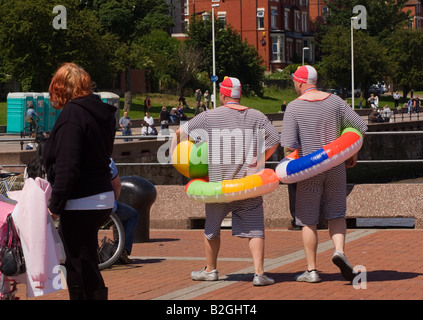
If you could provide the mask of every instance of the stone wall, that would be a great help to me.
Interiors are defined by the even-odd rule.
[[[115,144],[113,156],[117,163],[131,163],[131,166],[123,165],[119,166],[120,175],[139,175],[157,185],[187,184],[188,179],[179,174],[171,165],[139,165],[135,163],[157,163],[157,151],[161,146],[165,147],[167,141],[135,141]],[[365,135],[363,146],[359,153],[359,160],[392,160],[415,159],[423,159],[423,134],[417,133],[401,134]],[[397,164],[389,163],[385,164],[359,164],[355,168],[348,170],[348,183],[383,183],[406,179],[410,179],[423,176],[423,167],[421,163]],[[410,122],[373,124],[369,126],[369,132],[400,131],[423,131],[423,121],[412,121]],[[276,162],[283,158],[282,148],[279,146],[276,152],[269,160]],[[277,165],[267,165],[272,169]]]
[[[360,185],[347,185],[347,218],[415,218],[415,228],[423,229],[423,208],[421,199],[418,195],[423,194],[423,184],[364,184]],[[202,225],[197,222],[205,219],[204,204],[190,199],[186,196],[183,186],[174,186],[157,186],[157,198],[151,210],[150,223],[151,228],[190,229]],[[288,228],[292,219],[289,211],[288,190],[287,185],[280,185],[278,189],[271,193],[264,196],[264,216],[266,228]]]

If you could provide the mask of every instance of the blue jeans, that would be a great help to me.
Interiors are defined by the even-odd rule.
[[[119,218],[122,222],[124,228],[125,236],[125,242],[124,249],[127,251],[128,255],[130,254],[133,246],[134,230],[137,223],[139,213],[135,209],[128,205],[117,201],[117,208],[115,212]]]
[[[122,131],[122,135],[125,136],[131,136],[132,134],[131,128],[124,128]],[[124,139],[124,142],[130,141],[134,141],[131,139]]]

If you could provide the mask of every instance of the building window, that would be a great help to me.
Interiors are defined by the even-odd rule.
[[[290,11],[289,9],[285,9],[284,16],[284,26],[285,30],[290,30],[289,25],[289,17]]]
[[[278,63],[285,62],[284,49],[284,45],[285,39],[283,35],[278,35],[276,36],[271,36],[272,42],[272,62],[274,63]]]
[[[295,10],[294,13],[294,30],[296,31],[300,31],[300,16],[299,11]]]
[[[286,41],[286,49],[287,47],[286,58],[287,62],[291,62],[293,57],[293,40],[288,38]]]
[[[226,27],[226,12],[218,12],[217,15],[217,19],[223,23],[224,27]]]
[[[302,12],[302,30],[303,32],[307,32],[308,30],[308,17],[307,12]]]
[[[300,57],[302,57],[302,51],[303,45],[302,41],[300,41],[296,40],[295,43],[295,54]]]
[[[258,9],[257,10],[257,29],[264,29],[264,9],[260,8]]]
[[[329,14],[329,8],[325,6],[322,8],[322,16],[324,20],[325,22],[327,18],[327,17]]]
[[[274,29],[278,29],[277,22],[278,12],[276,7],[271,7],[271,28]]]
[[[184,0],[184,15],[187,16],[189,15],[189,0]]]
[[[203,22],[204,21],[211,19],[210,18],[210,12],[206,12],[202,13]]]

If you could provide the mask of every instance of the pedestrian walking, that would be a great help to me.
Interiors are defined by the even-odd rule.
[[[316,176],[302,181],[297,182],[295,209],[295,224],[302,227],[302,236],[307,262],[307,270],[296,277],[296,281],[315,282],[321,281],[317,271],[316,257],[318,242],[317,228],[320,212],[329,222],[329,230],[335,249],[332,260],[340,269],[345,279],[352,281],[354,277],[353,269],[346,258],[345,249],[346,224],[345,220],[346,206],[346,168],[355,166],[357,159],[357,153],[346,162]],[[316,86],[317,78],[317,71],[311,66],[301,66],[293,75],[294,85],[298,95],[297,99],[288,104],[283,120],[281,134],[281,145],[292,150],[298,150],[300,157],[312,153],[339,137],[343,129],[347,127],[352,127],[363,133],[368,129],[361,117],[340,98],[335,95],[318,90]]]
[[[171,148],[176,148],[177,143],[189,136],[197,142],[208,142],[208,176],[210,182],[241,178],[258,172],[260,167],[257,163],[260,153],[261,147],[264,147],[262,159],[270,157],[278,147],[279,135],[266,116],[260,112],[241,105],[241,84],[239,80],[228,76],[220,85],[220,101],[221,107],[200,113],[191,120],[182,125],[177,131]],[[223,219],[232,211],[232,225],[233,235],[249,239],[249,246],[253,259],[255,274],[253,280],[253,285],[260,286],[273,284],[274,280],[264,274],[264,231],[263,200],[262,196],[228,203],[205,203],[206,222],[205,223],[204,238],[206,261],[206,268],[191,273],[191,279],[201,281],[218,280],[217,260],[220,247],[220,229]],[[225,142],[228,135],[233,141],[229,143]],[[245,142],[239,144],[240,139]]]

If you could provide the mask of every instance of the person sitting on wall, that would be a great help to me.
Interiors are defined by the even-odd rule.
[[[372,108],[372,111],[369,116],[369,122],[372,123],[378,123],[383,122],[383,120],[380,114],[376,108]]]

